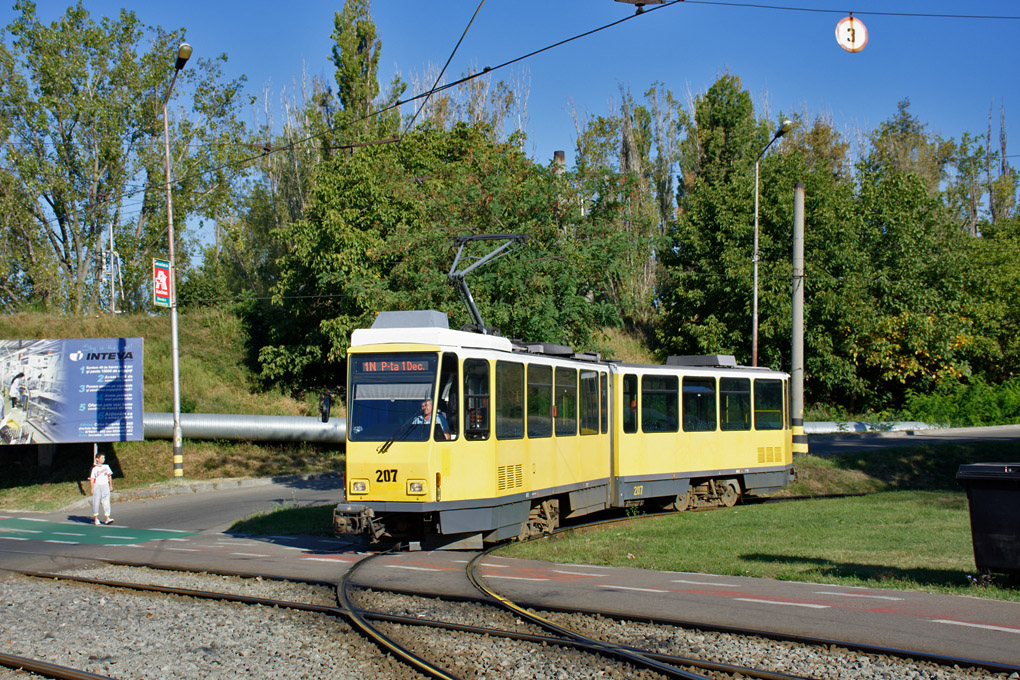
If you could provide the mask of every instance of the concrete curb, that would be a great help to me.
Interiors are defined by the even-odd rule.
[[[272,484],[335,478],[339,479],[341,475],[335,472],[294,475],[263,478],[228,478],[216,480],[198,480],[191,482],[172,483],[172,485],[114,491],[111,495],[111,502],[124,502],[195,493],[202,493],[268,485]],[[61,511],[84,508],[91,508],[91,497],[86,497],[64,507]]]

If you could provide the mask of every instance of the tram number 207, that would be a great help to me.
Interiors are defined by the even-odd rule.
[[[397,469],[386,469],[384,470],[376,470],[376,482],[397,482]]]

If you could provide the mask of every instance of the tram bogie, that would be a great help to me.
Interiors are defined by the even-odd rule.
[[[683,509],[736,503],[740,497],[776,491],[792,479],[792,434],[789,424],[788,375],[776,371],[736,366],[731,357],[680,357],[662,366],[619,364],[553,344],[515,342],[498,336],[450,330],[445,314],[430,312],[382,312],[371,329],[354,331],[349,354],[347,471],[345,496],[333,515],[337,534],[358,534],[374,541],[386,539],[414,541],[432,547],[465,547],[549,533],[563,520],[606,509],[640,505]]]

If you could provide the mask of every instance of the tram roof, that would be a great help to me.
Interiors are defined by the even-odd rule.
[[[432,310],[380,312],[371,328],[354,330],[351,339],[351,346],[390,344],[421,344],[451,346],[511,351],[513,346],[509,339],[497,336],[450,329],[447,314]]]

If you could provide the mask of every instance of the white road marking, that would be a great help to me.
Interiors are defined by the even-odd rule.
[[[593,577],[601,577],[605,574],[592,574],[580,572],[576,572],[561,570],[551,570],[555,573],[558,573],[568,575],[584,576]]]
[[[190,540],[191,539],[181,538],[169,538],[165,539],[162,539],[167,541],[182,542],[189,542]]]
[[[601,588],[622,590],[643,592],[662,593],[666,593],[670,592],[669,590],[661,589],[644,588],[636,587],[631,587],[615,585],[600,585]]]
[[[701,585],[717,587],[739,587],[739,584],[731,584],[711,582],[700,581],[680,579],[675,579],[670,582],[677,583],[681,583],[697,585]]]
[[[5,531],[10,531],[18,533],[23,533],[40,534],[44,532],[40,530],[16,529],[5,529]]]
[[[0,539],[11,540],[16,540],[25,541],[30,540],[30,539],[22,537],[6,536],[0,536]]]
[[[166,549],[168,550],[175,551],[198,552],[202,550],[190,548],[178,548],[170,547]]]
[[[301,559],[312,561],[321,561],[326,562],[335,563],[339,561],[345,562],[349,562],[354,561],[353,558],[349,558],[339,557],[335,558],[315,557],[304,557]]]
[[[49,520],[42,519],[36,518],[29,518],[25,517],[27,518],[19,518],[25,521],[45,522],[49,522]]]
[[[527,581],[546,581],[550,579],[546,578],[541,578],[521,577],[498,575],[485,575],[485,578],[498,579],[518,580]]]
[[[402,565],[391,565],[384,565],[389,568],[397,568],[410,570],[425,571],[437,572],[438,571],[443,571],[443,569],[437,568],[420,567],[416,566]]]
[[[820,595],[829,595],[845,597],[864,598],[877,599],[895,601],[902,601],[904,598],[889,596],[849,593],[826,591],[817,591],[813,594]]]
[[[69,541],[55,540],[51,539],[43,541],[47,543],[65,544],[76,545],[80,543],[76,541]]]
[[[154,528],[150,528],[150,530],[155,531],[174,533],[196,533],[189,531],[185,530],[165,529],[156,527]],[[168,540],[188,540],[186,539],[165,539]]]
[[[230,554],[235,556],[258,557],[270,557],[264,554],[246,553],[235,552]]]
[[[830,608],[830,606],[826,605],[806,603],[801,603],[771,600],[748,598],[735,598],[739,601],[787,606],[795,606],[820,609],[825,608]]]
[[[102,535],[101,538],[111,539],[128,540],[136,540],[137,537],[126,536],[114,535]]]
[[[931,622],[977,628],[1017,634],[1020,634],[1020,628],[1015,628],[983,624],[978,624],[952,620],[938,619]]]

